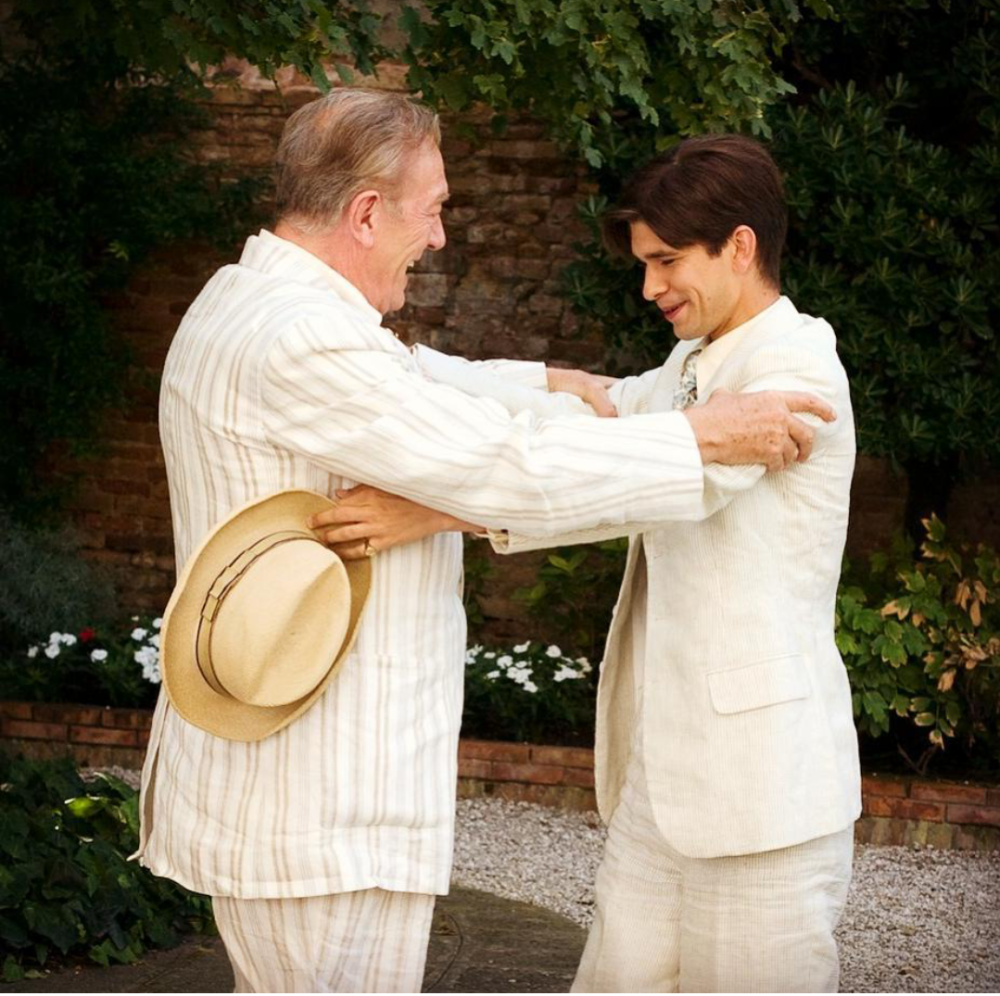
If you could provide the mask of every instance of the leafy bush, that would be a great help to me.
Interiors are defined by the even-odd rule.
[[[847,569],[837,600],[837,641],[852,684],[854,713],[860,733],[873,739],[892,732],[901,755],[922,774],[932,759],[950,744],[965,763],[1000,770],[1000,556],[982,544],[975,549],[947,543],[944,525],[935,517],[925,522],[927,535],[916,561],[906,543],[898,542],[891,554],[874,555],[868,574]]]
[[[130,786],[107,774],[85,784],[69,761],[34,762],[0,756],[0,937],[4,981],[15,981],[49,962],[51,955],[83,955],[100,964],[134,962],[148,947],[174,945],[184,931],[205,929],[211,925],[210,899],[192,894],[126,860],[138,845],[138,795]]]
[[[530,615],[544,625],[547,636],[592,659],[601,659],[608,623],[620,587],[629,540],[623,538],[594,544],[560,548],[548,553],[532,586],[520,589],[514,595],[527,606]]]
[[[223,244],[231,240],[237,218],[244,221],[253,187],[245,183],[222,183],[218,170],[196,163],[184,140],[205,116],[178,80],[131,74],[127,60],[83,42],[93,38],[92,29],[82,29],[79,48],[53,47],[44,33],[27,43],[0,45],[0,251],[6,261],[0,276],[0,320],[6,341],[0,359],[0,500],[20,516],[39,518],[58,503],[65,489],[44,489],[37,478],[40,462],[54,439],[64,440],[76,452],[92,451],[101,413],[128,400],[125,382],[129,353],[102,304],[107,295],[123,286],[135,267],[155,246],[185,238],[208,237]]]
[[[7,698],[31,701],[62,702],[144,708],[154,706],[161,680],[159,664],[159,630],[162,619],[142,619],[134,616],[126,634],[111,627],[87,627],[76,633],[52,631],[47,638],[0,659],[0,686]]]
[[[593,667],[585,657],[572,658],[564,655],[558,646],[528,641],[507,650],[474,646],[467,651],[465,677],[465,705],[462,724],[463,736],[493,739],[574,745],[593,743],[595,691]]]
[[[0,507],[0,561],[5,566],[0,575],[0,661],[22,655],[29,642],[41,634],[64,628],[77,632],[86,626],[104,625],[117,615],[116,597],[111,581],[98,567],[80,558],[78,537],[68,527],[52,530],[35,529],[16,523],[6,510]]]

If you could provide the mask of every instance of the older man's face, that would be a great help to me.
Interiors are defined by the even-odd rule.
[[[377,242],[372,263],[374,282],[370,302],[383,314],[400,309],[404,303],[409,270],[427,250],[435,251],[444,247],[446,241],[441,218],[442,207],[449,195],[442,156],[436,145],[428,140],[403,167],[404,176],[399,195],[395,200],[383,202]]]

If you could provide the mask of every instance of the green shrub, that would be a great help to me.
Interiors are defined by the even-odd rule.
[[[465,704],[462,723],[462,736],[489,739],[579,745],[593,743],[595,693],[594,670],[585,657],[572,658],[564,655],[558,646],[527,641],[509,649],[472,647],[467,651],[465,677]]]
[[[210,899],[192,894],[126,860],[138,845],[138,795],[130,786],[107,774],[85,784],[69,761],[32,762],[0,755],[0,955],[5,981],[17,981],[27,972],[47,964],[52,955],[83,955],[100,964],[133,962],[149,947],[176,945],[183,931],[207,929],[211,924]]]
[[[560,548],[548,553],[533,585],[518,590],[514,596],[526,605],[530,616],[544,625],[546,637],[594,660],[600,659],[603,651],[608,622],[619,591],[629,541],[623,538],[594,544]]]
[[[123,707],[146,708],[155,704],[161,680],[159,664],[159,630],[162,620],[134,617],[125,628],[108,626],[86,627],[77,632],[52,631],[45,638],[0,658],[0,685],[6,698],[32,701],[65,702]]]
[[[95,565],[83,559],[79,553],[79,538],[68,528],[49,530],[29,527],[15,522],[6,510],[0,507],[0,561],[4,566],[0,574],[0,662],[22,656],[29,643],[41,634],[66,629],[75,634],[87,626],[104,626],[117,615],[116,597],[110,578]]]
[[[837,642],[852,684],[855,719],[861,735],[875,739],[891,733],[902,756],[922,774],[934,757],[950,746],[966,766],[1000,769],[1000,556],[982,544],[975,549],[947,543],[944,525],[935,517],[925,522],[927,536],[916,559],[907,544],[898,541],[891,554],[875,554],[866,573],[847,568],[837,599]]]

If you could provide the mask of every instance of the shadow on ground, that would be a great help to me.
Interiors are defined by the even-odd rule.
[[[569,920],[537,907],[471,890],[455,889],[437,902],[423,990],[430,993],[509,992],[568,992],[581,953],[586,933]],[[200,993],[233,992],[233,976],[220,939],[202,937],[189,940],[173,950],[152,952],[134,965],[103,968],[89,963],[49,974],[43,978],[0,985],[0,993],[192,992]]]

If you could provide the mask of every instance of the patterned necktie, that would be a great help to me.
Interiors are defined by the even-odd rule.
[[[683,410],[694,404],[697,399],[697,358],[702,351],[702,346],[691,351],[685,359],[678,385],[673,397],[673,408]]]

